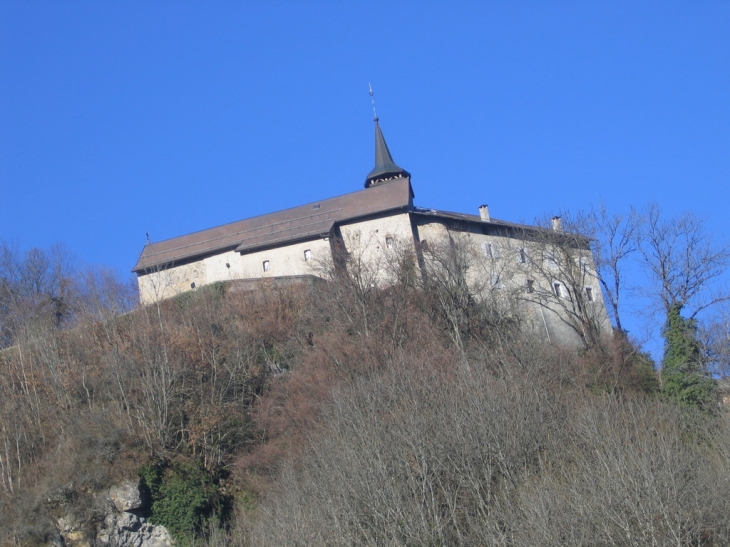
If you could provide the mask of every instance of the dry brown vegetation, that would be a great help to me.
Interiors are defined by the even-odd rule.
[[[58,302],[41,289],[21,294],[7,280],[0,291],[6,349],[0,351],[0,544],[45,544],[61,511],[71,509],[91,526],[99,516],[92,497],[121,478],[134,476],[149,460],[199,460],[226,494],[235,498],[235,515],[206,539],[210,544],[265,545],[729,545],[730,434],[727,414],[697,414],[653,398],[657,380],[649,362],[624,336],[604,338],[599,347],[578,351],[552,346],[528,329],[513,312],[495,315],[487,300],[471,298],[467,288],[434,275],[424,284],[413,257],[403,254],[393,261],[387,284],[332,264],[328,281],[287,287],[262,286],[251,292],[233,284],[207,287],[146,308],[127,311],[131,288],[107,275],[67,276]],[[442,272],[459,271],[457,255],[442,257]]]
[[[730,495],[727,418],[715,419],[683,413],[676,407],[633,395],[589,394],[571,381],[572,368],[562,355],[535,355],[544,366],[505,376],[490,372],[488,366],[446,370],[406,358],[388,371],[337,391],[305,456],[287,465],[276,487],[263,504],[251,536],[255,545],[724,545],[730,541],[727,517]]]

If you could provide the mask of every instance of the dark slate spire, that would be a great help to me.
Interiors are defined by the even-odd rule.
[[[375,126],[375,167],[369,174],[366,179],[365,188],[369,188],[373,186],[387,181],[387,180],[399,177],[410,178],[410,174],[399,166],[394,162],[384,138],[379,125],[379,120],[377,116],[374,118]]]

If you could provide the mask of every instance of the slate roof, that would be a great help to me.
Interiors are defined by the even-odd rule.
[[[152,269],[183,263],[222,252],[233,250],[244,253],[288,243],[312,239],[330,232],[334,224],[400,209],[411,210],[413,194],[409,178],[398,178],[393,180],[359,191],[264,215],[250,218],[182,236],[146,245],[132,271],[141,274]]]
[[[498,219],[491,217],[489,221],[482,220],[480,216],[476,215],[431,209],[420,207],[413,207],[411,213],[417,217],[427,218],[434,217],[440,221],[447,219],[471,223],[483,226],[488,226],[499,229],[501,228],[508,231],[517,232],[520,237],[530,237],[530,236],[543,238],[546,236],[538,234],[547,234],[567,238],[572,241],[587,248],[590,243],[590,238],[581,234],[575,233],[556,233],[553,229],[545,227],[515,223]]]
[[[413,213],[427,217],[431,216],[440,219],[448,218],[449,219],[471,222],[483,225],[493,225],[519,229],[534,230],[538,229],[537,227],[523,224],[509,222],[492,217],[489,221],[482,220],[480,216],[476,215],[431,209],[420,207],[414,207]]]
[[[394,177],[403,177],[410,178],[410,174],[395,163],[390,152],[379,125],[379,120],[376,116],[374,119],[375,125],[375,167],[368,175],[365,182],[365,187],[368,188],[388,180]]]

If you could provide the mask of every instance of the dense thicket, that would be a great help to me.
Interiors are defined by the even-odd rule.
[[[255,545],[545,545],[728,545],[730,500],[728,420],[681,412],[677,407],[639,397],[589,394],[571,381],[572,372],[560,355],[533,354],[530,368],[511,375],[494,374],[487,365],[463,369],[405,359],[388,371],[337,392],[306,455],[287,466],[276,488],[264,504],[252,535]]]

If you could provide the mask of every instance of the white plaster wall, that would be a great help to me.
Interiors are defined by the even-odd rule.
[[[449,246],[449,235],[453,240],[455,244],[462,246],[470,265],[467,275],[467,281],[471,284],[481,283],[486,284],[497,284],[512,287],[519,284],[525,284],[527,278],[525,264],[520,264],[518,250],[520,246],[517,240],[495,235],[487,235],[476,231],[464,232],[448,231],[445,225],[439,222],[428,222],[418,226],[418,232],[421,243],[427,242],[428,248],[437,253],[440,247]],[[483,243],[492,243],[495,254],[485,254]],[[428,252],[424,258],[428,261]]]
[[[441,246],[448,245],[449,234],[455,242],[466,247],[470,265],[467,275],[467,281],[477,297],[499,304],[509,299],[522,301],[519,307],[520,313],[526,313],[528,322],[536,326],[536,331],[552,341],[578,345],[580,340],[577,334],[565,321],[559,303],[551,302],[547,308],[529,300],[527,292],[527,280],[534,280],[535,290],[552,294],[552,281],[566,283],[557,276],[553,279],[546,278],[543,272],[534,271],[528,256],[525,263],[520,262],[520,249],[526,247],[529,255],[529,248],[522,240],[496,235],[486,235],[477,230],[479,226],[474,226],[471,232],[449,232],[444,224],[436,221],[423,223],[418,226],[419,240],[428,242],[430,248],[435,251]],[[587,272],[583,289],[590,286],[594,300],[590,305],[604,332],[610,332],[611,325],[606,311],[591,252],[587,250],[577,252],[576,257],[583,258]],[[491,256],[485,252],[483,243],[491,243],[497,252]],[[428,252],[423,258],[428,262]]]
[[[387,282],[389,275],[392,270],[391,265],[397,258],[401,251],[411,251],[415,249],[409,213],[403,213],[395,215],[357,222],[340,226],[343,242],[349,254],[349,263],[354,267],[359,267],[365,275],[370,277],[372,282]],[[393,246],[389,248],[387,244],[387,238],[392,238]]]
[[[169,298],[186,291],[191,290],[191,283],[195,283],[196,287],[204,285],[206,281],[205,267],[202,261],[188,264],[155,272],[138,277],[137,281],[141,300],[143,304],[148,304]]]
[[[367,256],[374,258],[386,248],[386,237],[393,237],[396,245],[413,245],[413,239],[409,213],[400,214],[341,225],[340,229],[345,245],[354,245],[359,242]],[[348,247],[348,251],[353,252],[353,250]]]
[[[188,264],[144,275],[137,278],[142,304],[148,304],[171,297],[191,289],[191,282],[198,287],[219,281],[256,278],[302,275],[317,275],[319,270],[317,265],[331,257],[329,242],[322,239],[318,239],[272,249],[241,255],[235,251],[228,251]],[[266,260],[270,262],[269,272],[264,272],[262,263]],[[311,250],[311,261],[305,261],[304,250]]]
[[[251,253],[240,256],[234,272],[234,279],[242,279],[304,275],[316,275],[319,270],[317,265],[324,260],[329,260],[331,256],[330,244],[328,240],[319,239]],[[311,261],[305,261],[304,250],[311,250]],[[263,264],[268,259],[270,266],[269,272],[264,272]],[[216,270],[221,270],[218,265]]]
[[[503,282],[509,281],[512,286],[517,285],[526,287],[527,280],[531,279],[545,283],[536,272],[532,271],[528,263],[521,263],[519,251],[525,247],[525,243],[518,239],[495,235],[487,235],[480,232],[451,232],[451,236],[456,240],[460,240],[471,246],[471,255],[473,259],[473,264],[469,274],[471,281],[477,281],[477,277],[490,273],[499,273]],[[442,246],[448,240],[449,232],[444,225],[439,222],[433,222],[418,225],[419,240]],[[585,287],[591,287],[595,302],[605,309],[600,286],[595,273],[595,267],[591,252],[587,250],[578,253],[584,259],[587,271]],[[483,243],[489,243],[496,244],[499,257],[487,256],[484,251]]]
[[[428,244],[442,242],[448,240],[449,231],[446,229],[445,225],[439,222],[430,222],[428,223],[418,224],[417,227],[419,239],[421,243],[427,242]]]

